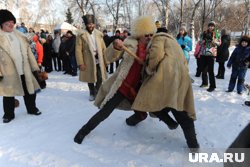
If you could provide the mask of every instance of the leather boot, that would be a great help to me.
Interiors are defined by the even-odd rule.
[[[159,121],[163,121],[166,125],[167,123],[168,128],[171,130],[175,129],[177,128],[179,124],[170,116],[169,116],[168,112],[170,111],[163,110],[159,112],[154,112],[154,116],[155,115],[161,120]]]
[[[81,144],[86,135],[87,135],[91,132],[90,131],[85,124],[78,132],[74,138],[74,142],[79,143],[77,144]]]
[[[181,125],[183,130],[184,135],[188,146],[189,147],[191,152],[197,152],[199,151],[199,147],[200,147],[197,140],[195,131],[194,124],[193,120],[189,120],[191,121],[188,121],[184,123]]]
[[[136,111],[135,113],[128,118],[126,120],[126,124],[130,126],[134,126],[138,124],[140,122],[146,119],[147,117],[147,113],[145,112],[138,112]]]

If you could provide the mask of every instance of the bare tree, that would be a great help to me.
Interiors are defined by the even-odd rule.
[[[170,0],[153,0],[153,1],[160,13],[160,17],[162,22],[162,26],[168,27],[169,20],[170,6]]]
[[[106,0],[106,4],[109,11],[112,16],[113,20],[114,20],[113,25],[113,33],[116,30],[118,25],[120,16],[121,16],[120,11],[119,13],[122,4],[122,0]]]
[[[190,24],[190,37],[191,35],[193,46],[195,43],[195,27],[194,24],[195,26],[194,21],[195,14],[199,6],[202,1],[203,0],[199,0],[196,2],[193,0],[194,5],[192,6],[194,6],[192,12]]]
[[[208,4],[206,1],[207,0],[204,0],[203,4],[204,6],[203,11],[202,26],[201,26],[203,30],[204,28],[204,26],[206,21],[211,14],[211,19],[209,20],[214,20],[215,18],[215,11],[217,7],[220,3],[222,3],[223,0],[210,0]],[[212,13],[214,13],[214,16],[212,16]]]
[[[245,0],[246,15],[245,20],[245,28],[244,33],[245,35],[249,35],[250,31],[249,33],[249,26],[250,12],[250,0]]]
[[[124,19],[125,25],[127,25],[126,29],[127,27],[128,29],[131,25],[132,15],[131,17],[132,11],[132,2],[133,4],[132,0],[124,0],[123,5],[124,3]]]

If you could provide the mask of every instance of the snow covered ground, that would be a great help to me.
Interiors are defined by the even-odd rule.
[[[4,124],[0,121],[0,166],[3,167],[185,167],[182,157],[188,155],[187,147],[185,141],[181,128],[179,127],[175,130],[169,130],[166,125],[154,118],[149,117],[144,121],[135,127],[130,127],[126,125],[125,120],[132,112],[116,110],[112,113],[110,117],[102,123],[84,139],[83,143],[79,145],[73,142],[73,138],[81,126],[98,110],[92,103],[88,101],[88,91],[87,84],[78,81],[78,77],[74,77],[62,74],[62,72],[51,72],[47,84],[47,88],[38,94],[37,99],[37,105],[42,112],[42,116],[33,116],[27,114],[22,97],[17,97],[20,102],[20,107],[15,110],[16,118],[8,124]],[[197,115],[197,121],[195,122],[198,140],[202,150],[213,149],[225,150],[250,120],[250,108],[242,105],[245,100],[250,100],[250,98],[247,94],[239,95],[235,92],[230,93],[226,93],[231,71],[227,69],[224,80],[216,80],[217,87],[215,91],[211,93],[207,92],[205,88],[200,88],[201,78],[195,78],[196,62],[192,56],[190,63],[190,75],[195,81],[193,85]],[[250,84],[249,70],[245,81]],[[217,73],[218,65],[216,62],[215,69],[215,74]],[[2,102],[1,100],[0,105],[2,113]],[[202,163],[198,166],[205,166]],[[222,166],[221,163],[216,166]]]

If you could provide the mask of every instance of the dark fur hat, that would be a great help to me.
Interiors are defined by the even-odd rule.
[[[14,22],[15,23],[16,23],[16,19],[13,14],[9,11],[4,9],[1,9],[0,12],[0,24],[1,26],[4,22],[13,20]]]
[[[94,15],[91,14],[87,14],[82,17],[83,20],[85,25],[92,23],[95,24],[95,19]]]
[[[248,43],[248,46],[250,46],[250,36],[246,35],[244,37],[243,35],[240,39],[240,40],[239,44],[240,44],[244,41]]]

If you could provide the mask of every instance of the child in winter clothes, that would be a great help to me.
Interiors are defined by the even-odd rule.
[[[238,79],[237,88],[237,92],[238,94],[242,94],[244,87],[244,82],[246,74],[250,59],[250,37],[248,36],[243,36],[240,41],[239,44],[234,50],[227,64],[227,68],[231,68],[232,65],[232,72],[228,88],[227,92],[232,92],[234,89],[236,83],[237,77]]]

